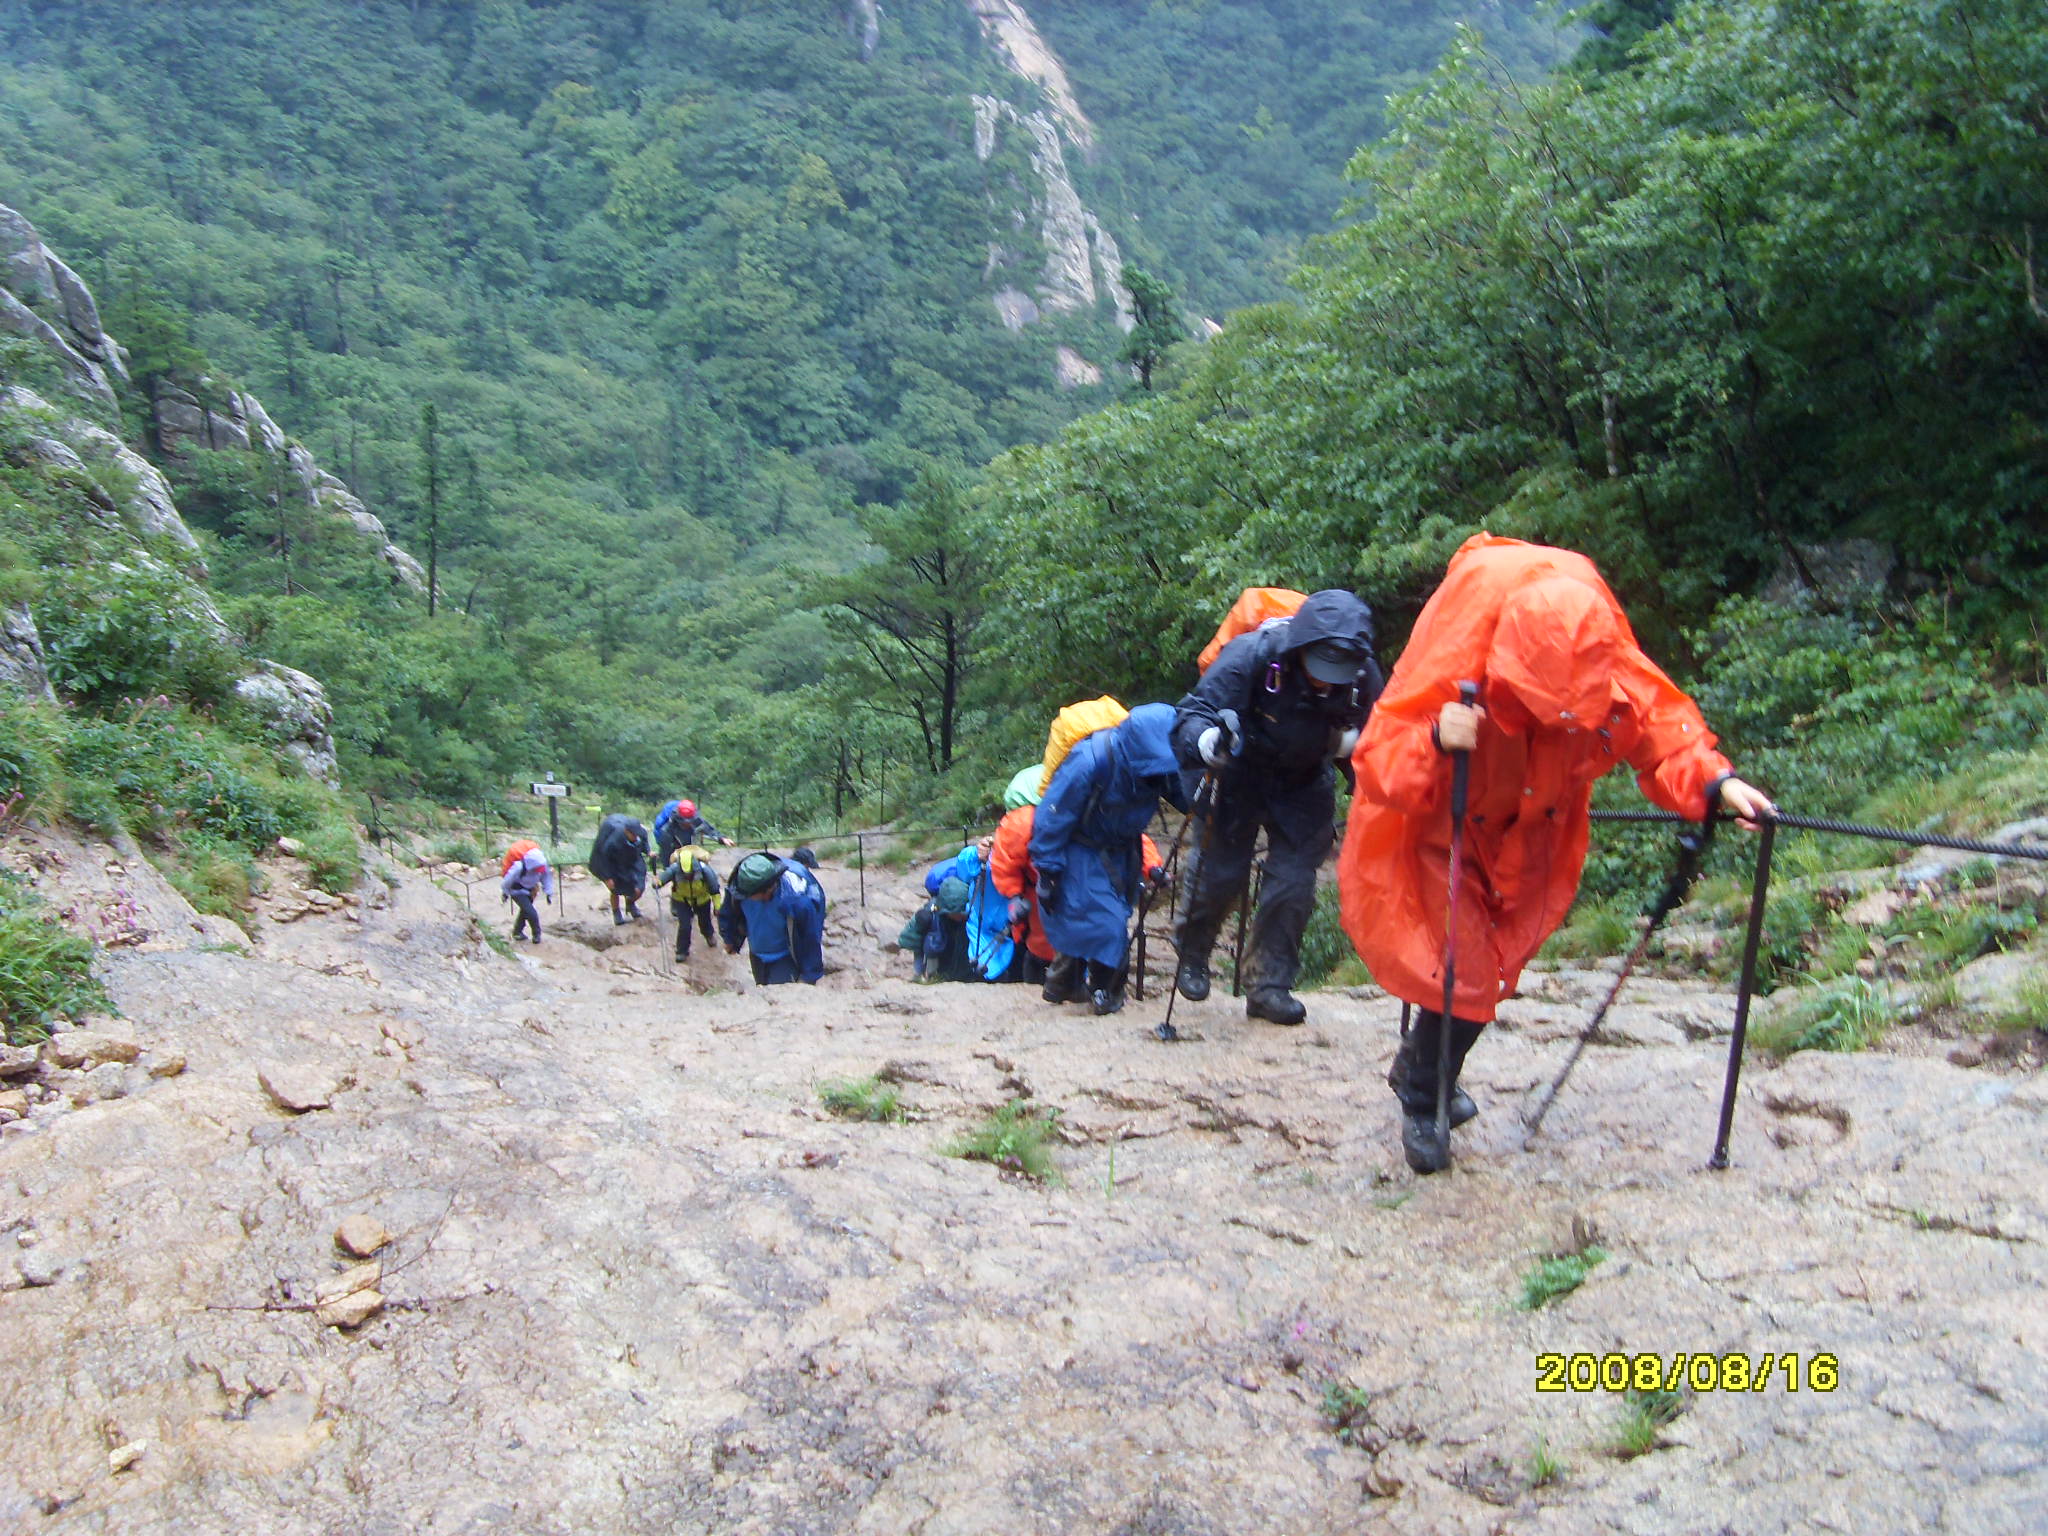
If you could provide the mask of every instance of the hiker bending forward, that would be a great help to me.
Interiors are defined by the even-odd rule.
[[[1283,1025],[1302,1024],[1307,1010],[1292,993],[1304,931],[1314,907],[1317,874],[1333,843],[1336,774],[1332,758],[1347,760],[1381,683],[1369,608],[1351,592],[1334,589],[1311,594],[1292,615],[1231,639],[1177,708],[1172,741],[1191,782],[1208,782],[1207,803],[1196,803],[1190,874],[1176,937],[1179,954],[1176,983],[1183,997],[1200,1002],[1210,991],[1210,951],[1248,879],[1255,841],[1263,827],[1269,840],[1265,874],[1244,957],[1247,1016]]]
[[[827,901],[823,887],[809,869],[795,861],[759,851],[742,858],[727,881],[726,896],[718,911],[718,924],[729,953],[737,955],[745,944],[755,982],[761,986],[802,982],[815,985],[824,975],[822,940]]]
[[[1436,1137],[1435,1119],[1451,839],[1450,793],[1454,753],[1470,752],[1469,795],[1454,936],[1455,990],[1451,1037],[1451,1125],[1470,1119],[1478,1110],[1455,1083],[1467,1053],[1573,900],[1588,847],[1592,782],[1617,764],[1629,764],[1650,801],[1695,821],[1717,806],[1749,823],[1774,811],[1766,796],[1734,776],[1695,704],[1639,649],[1624,613],[1591,562],[1580,554],[1481,533],[1465,541],[1421,615],[1353,755],[1357,785],[1339,866],[1344,927],[1379,985],[1420,1009],[1416,1026],[1402,1041],[1388,1079],[1404,1110],[1403,1145],[1410,1167],[1427,1174],[1449,1166],[1449,1147]],[[1459,704],[1459,683],[1479,683],[1479,706]]]
[[[1173,707],[1159,703],[1142,705],[1117,726],[1096,731],[1075,745],[1058,767],[1035,814],[1028,846],[1045,933],[1056,951],[1085,965],[1083,980],[1094,1012],[1104,1015],[1122,1008],[1129,921],[1148,872],[1142,837],[1162,798],[1184,811],[1187,803],[1169,741]]]

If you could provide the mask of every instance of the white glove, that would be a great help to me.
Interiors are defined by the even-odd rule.
[[[1358,728],[1352,726],[1338,734],[1333,756],[1340,759],[1348,759],[1354,750],[1360,735]]]
[[[1225,744],[1222,728],[1212,725],[1201,732],[1197,741],[1198,754],[1205,765],[1212,769],[1221,768],[1228,761],[1228,749]]]

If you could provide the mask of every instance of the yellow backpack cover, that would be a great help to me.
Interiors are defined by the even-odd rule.
[[[1128,709],[1112,697],[1106,696],[1071,704],[1059,710],[1050,728],[1039,789],[1041,796],[1049,786],[1058,767],[1075,744],[1095,732],[1120,725],[1129,715]]]

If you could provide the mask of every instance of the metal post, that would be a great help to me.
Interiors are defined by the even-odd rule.
[[[856,846],[856,860],[860,886],[860,905],[865,908],[866,900],[864,858],[864,835],[856,832],[855,836]]]
[[[550,827],[550,837],[551,847],[559,843],[558,804],[558,797],[550,796],[548,800]]]
[[[1748,927],[1746,935],[1736,1013],[1730,1044],[1715,1146],[1708,1165],[1710,1169],[1725,1170],[1728,1165],[1728,1152],[1751,1000],[1753,995],[1772,864],[1776,821],[1767,818],[1761,823]]]

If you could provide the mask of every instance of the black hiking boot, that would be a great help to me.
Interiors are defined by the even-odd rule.
[[[1088,999],[1095,1014],[1099,1016],[1121,1011],[1125,1001],[1122,971],[1089,961],[1084,974]]]
[[[1204,1001],[1209,994],[1211,985],[1210,968],[1205,960],[1183,959],[1177,969],[1176,986],[1181,996],[1192,1002]]]
[[[1419,1084],[1411,1091],[1409,1083],[1414,1051],[1414,1039],[1412,1035],[1403,1039],[1386,1078],[1388,1085],[1403,1102],[1405,1108],[1412,1103],[1425,1103],[1433,1126],[1434,1113],[1434,1088],[1428,1084]],[[1448,1123],[1454,1128],[1469,1122],[1479,1113],[1476,1103],[1456,1082],[1454,1077],[1448,1104]],[[1425,1074],[1429,1078],[1434,1078],[1433,1063],[1432,1069]]]
[[[1080,962],[1070,956],[1058,956],[1049,964],[1041,994],[1043,1001],[1060,1005],[1086,995],[1080,977]]]
[[[1415,1172],[1426,1175],[1446,1170],[1452,1165],[1447,1138],[1437,1137],[1434,1113],[1425,1114],[1404,1114],[1402,1142],[1407,1162]]]
[[[1306,1007],[1288,991],[1282,988],[1254,988],[1246,994],[1246,1013],[1248,1018],[1265,1020],[1278,1025],[1289,1026],[1300,1026],[1306,1018]]]

